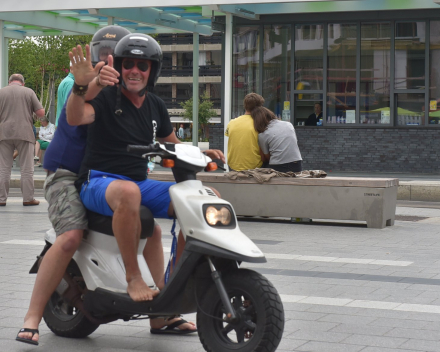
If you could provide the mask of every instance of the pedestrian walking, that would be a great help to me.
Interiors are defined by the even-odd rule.
[[[33,131],[33,112],[39,117],[45,117],[45,111],[34,92],[30,88],[24,87],[25,83],[23,76],[20,74],[12,74],[9,79],[9,85],[0,90],[0,206],[5,206],[8,198],[10,178],[13,161],[13,155],[15,148],[20,156],[21,188],[24,206],[31,206],[38,205],[40,202],[34,199],[34,181],[33,177],[34,169],[34,151],[35,137]]]

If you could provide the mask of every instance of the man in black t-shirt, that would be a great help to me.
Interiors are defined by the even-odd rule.
[[[113,229],[126,268],[127,292],[134,301],[150,300],[159,293],[150,289],[142,279],[136,255],[140,232],[139,203],[147,206],[155,217],[170,218],[174,215],[170,202],[168,190],[173,183],[150,180],[145,180],[147,164],[145,159],[125,151],[128,144],[148,145],[156,138],[160,142],[180,143],[173,130],[165,105],[161,99],[147,91],[154,87],[159,75],[162,62],[161,49],[155,40],[149,36],[141,34],[130,34],[120,40],[115,49],[114,68],[120,73],[119,86],[105,87],[93,101],[86,103],[83,98],[89,82],[95,77],[89,60],[84,58],[81,47],[74,48],[69,54],[72,62],[77,62],[73,65],[75,81],[67,106],[67,119],[70,125],[90,124],[86,152],[77,185],[80,190],[81,198],[86,208],[104,215],[113,216]],[[216,150],[208,150],[207,154],[214,159],[220,159],[224,162],[223,152]],[[180,232],[177,256],[183,250],[184,242]],[[90,49],[86,46],[87,59]]]

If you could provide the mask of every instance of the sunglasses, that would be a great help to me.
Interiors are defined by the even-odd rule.
[[[140,71],[145,72],[148,70],[149,66],[148,62],[144,61],[138,61],[136,64],[137,67]],[[130,60],[126,60],[124,61],[123,61],[122,65],[124,69],[129,70],[135,67],[135,61]]]

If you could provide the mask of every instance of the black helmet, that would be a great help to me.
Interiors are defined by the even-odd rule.
[[[147,85],[147,90],[151,91],[155,85],[160,75],[163,57],[161,48],[155,39],[148,35],[140,33],[132,33],[122,38],[117,44],[114,51],[114,67],[120,74],[120,80],[122,80],[122,62],[124,58],[129,58],[145,60],[152,60],[151,69]],[[121,82],[123,86],[125,82]]]
[[[107,62],[107,56],[113,53],[116,45],[120,39],[132,32],[120,26],[111,25],[100,29],[94,35],[90,44],[91,52],[91,57],[92,65],[95,66],[98,62],[103,61]]]

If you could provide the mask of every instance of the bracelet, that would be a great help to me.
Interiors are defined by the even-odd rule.
[[[78,96],[84,96],[86,93],[88,89],[88,84],[86,85],[79,85],[74,82],[72,89],[72,93]]]
[[[102,88],[106,87],[106,85],[101,84],[100,79],[99,73],[98,76],[96,76],[95,82],[97,86],[97,87]]]

